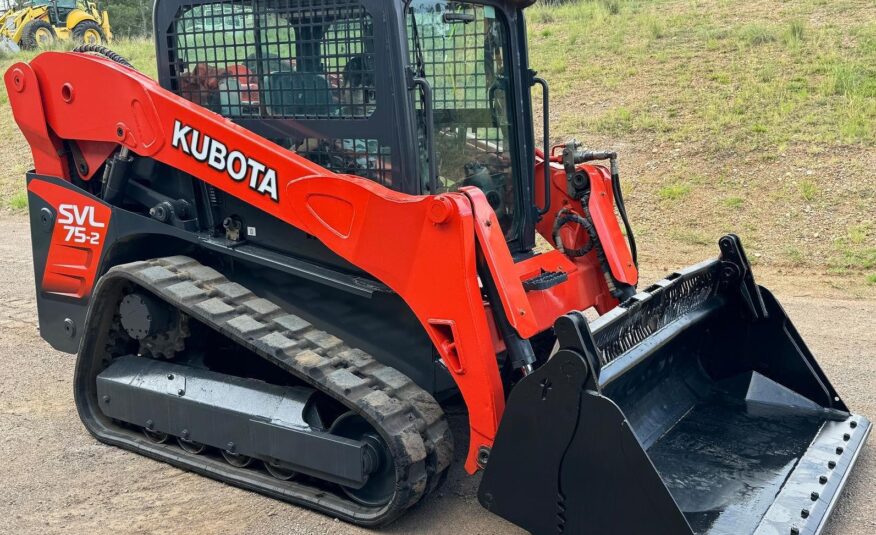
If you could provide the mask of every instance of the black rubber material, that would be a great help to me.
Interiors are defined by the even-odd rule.
[[[344,346],[343,342],[225,278],[222,274],[187,257],[171,257],[113,267],[96,286],[76,367],[74,393],[81,420],[97,439],[232,484],[319,511],[364,526],[380,526],[393,520],[439,485],[452,459],[452,435],[438,402],[397,370],[384,366],[360,350]],[[363,506],[340,494],[297,480],[284,482],[256,470],[231,466],[219,458],[189,455],[171,443],[155,444],[136,430],[120,427],[102,415],[95,392],[95,378],[116,354],[121,355],[128,341],[115,313],[125,290],[133,286],[146,290],[229,338],[347,406],[374,427],[391,452],[396,469],[395,494],[388,504],[373,507]]]
[[[39,46],[36,40],[36,31],[40,28],[45,28],[49,30],[53,38],[53,42],[57,41],[57,35],[52,25],[45,21],[41,20],[33,20],[25,24],[22,30],[22,36],[20,40],[21,48],[25,50],[35,50],[39,48]]]
[[[98,32],[101,41],[99,45],[103,45],[107,40],[103,30],[100,25],[93,21],[89,20],[85,20],[77,24],[71,31],[74,42],[85,45],[84,38],[85,32],[90,29]]]
[[[88,53],[103,56],[123,66],[136,70],[134,66],[129,61],[106,46],[90,44],[83,44],[74,48],[72,52],[83,53]]]

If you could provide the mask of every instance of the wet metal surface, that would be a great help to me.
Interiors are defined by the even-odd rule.
[[[726,534],[752,533],[759,523],[825,421],[822,416],[762,404],[750,403],[718,394],[706,402],[698,404],[647,452],[695,533]]]

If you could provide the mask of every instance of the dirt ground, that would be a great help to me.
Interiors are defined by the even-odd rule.
[[[97,443],[80,424],[73,404],[71,386],[74,357],[54,351],[40,339],[37,329],[27,220],[20,217],[0,217],[5,237],[0,242],[0,430],[0,458],[6,459],[0,474],[0,533],[37,534],[203,533],[208,534],[354,534],[371,532],[304,510],[203,478],[133,454]],[[802,288],[780,283],[775,290],[847,404],[872,419],[876,414],[876,327],[876,300],[838,299],[830,288],[822,292],[810,285]],[[517,534],[521,531],[481,509],[476,498],[478,479],[465,476],[457,463],[445,487],[382,533],[460,534]],[[876,457],[872,444],[865,448],[826,532],[830,535],[868,535],[876,529]],[[777,274],[768,273],[768,279],[782,280]],[[796,274],[795,281],[806,281],[805,275]]]

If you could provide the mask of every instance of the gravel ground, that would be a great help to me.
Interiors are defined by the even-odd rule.
[[[204,533],[227,534],[348,534],[371,533],[317,514],[206,479],[133,454],[97,443],[81,426],[72,401],[71,382],[74,358],[51,349],[37,334],[29,240],[26,218],[2,218],[0,222],[6,231],[0,247],[0,381],[0,457],[5,458],[0,487],[0,533],[38,534]],[[849,406],[872,419],[876,414],[876,389],[872,386],[876,365],[876,301],[802,297],[790,287],[777,292],[803,335]],[[445,487],[382,533],[460,534],[517,534],[523,532],[481,509],[476,498],[478,478],[466,477],[457,463]],[[871,445],[865,448],[827,530],[828,535],[868,535],[876,530],[876,456]]]

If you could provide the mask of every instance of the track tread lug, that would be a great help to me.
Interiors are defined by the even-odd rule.
[[[317,349],[327,353],[333,349],[337,348],[342,345],[342,341],[338,338],[326,332],[317,330],[312,330],[304,333],[302,336],[303,338],[314,345]]]
[[[181,268],[190,265],[201,265],[196,261],[192,258],[187,256],[181,255],[175,256],[158,258],[159,263],[170,267],[177,268]]]
[[[207,292],[199,287],[191,281],[182,281],[167,287],[166,290],[168,292],[176,298],[182,301],[187,301],[206,296]]]
[[[361,397],[361,393],[369,387],[368,381],[358,376],[344,368],[340,368],[333,371],[326,376],[326,382],[335,389],[343,392],[348,397]]]
[[[267,326],[265,324],[256,320],[251,316],[244,314],[227,321],[224,323],[234,332],[251,338],[261,331]]]
[[[214,297],[196,304],[195,307],[214,320],[227,314],[235,312],[235,308],[229,305],[219,298]]]
[[[323,376],[322,369],[329,367],[329,359],[311,350],[305,350],[296,353],[292,359],[295,365],[299,366],[308,372],[308,375],[317,374],[317,377]]]
[[[138,275],[148,283],[157,284],[178,280],[178,275],[164,267],[160,266],[151,266],[140,270]]]
[[[239,284],[231,282],[228,282],[220,284],[214,286],[215,291],[219,293],[222,296],[229,299],[238,299],[247,296],[252,295],[252,292]]]
[[[244,302],[243,307],[250,313],[259,316],[266,316],[278,311],[281,310],[279,306],[268,300],[263,298],[255,298]]]
[[[281,352],[293,347],[299,346],[298,342],[279,333],[275,332],[272,332],[258,339],[258,341],[264,344],[268,348],[274,351]]]
[[[287,314],[273,319],[273,323],[295,335],[306,331],[311,328],[311,324],[305,320],[293,314]]]

